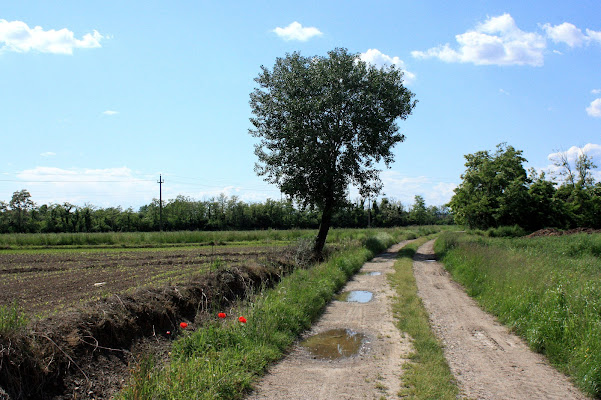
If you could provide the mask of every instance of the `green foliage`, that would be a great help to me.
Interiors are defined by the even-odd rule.
[[[577,227],[601,227],[601,184],[594,182],[592,171],[596,166],[590,157],[582,152],[576,160],[574,168],[571,164],[567,153],[559,153],[559,159],[554,161],[563,180],[559,188],[555,188],[556,182],[546,180],[544,173],[539,174],[531,168],[529,178],[523,167],[525,159],[521,156],[522,152],[504,144],[498,144],[496,154],[491,154],[487,151],[481,151],[465,156],[467,170],[461,177],[464,181],[457,187],[449,205],[453,212],[456,223],[468,226],[473,229],[485,229],[517,225],[531,231],[546,227],[572,228]]]
[[[484,308],[498,316],[500,320],[526,339],[534,350],[544,353],[552,363],[572,377],[583,390],[594,396],[601,397],[601,313],[601,262],[599,258],[601,251],[601,235],[576,235],[553,237],[502,239],[444,233],[436,244],[436,251],[444,254],[443,261],[450,272]]]
[[[297,52],[278,58],[272,71],[262,66],[262,71],[255,80],[259,86],[250,95],[250,104],[253,115],[251,134],[260,140],[254,149],[259,161],[254,169],[267,181],[277,185],[284,194],[304,205],[316,207],[322,211],[320,227],[314,249],[318,254],[323,248],[334,210],[345,202],[349,185],[357,185],[363,197],[378,193],[382,186],[377,164],[382,162],[388,167],[394,159],[391,147],[405,139],[398,131],[397,119],[407,119],[415,105],[414,94],[403,86],[402,71],[393,67],[379,69],[362,61],[358,54],[349,54],[346,49],[339,48],[329,52],[327,57],[303,57]]]
[[[268,365],[278,359],[302,331],[308,328],[334,294],[374,253],[364,248],[353,248],[345,251],[310,269],[299,269],[285,278],[274,288],[266,291],[253,303],[248,305],[241,312],[247,319],[247,324],[239,324],[235,318],[228,321],[216,321],[194,332],[185,335],[173,345],[171,363],[162,369],[158,368],[151,369],[144,365],[136,369],[129,384],[119,396],[123,399],[240,399],[248,392],[255,377],[263,373]],[[390,234],[379,237],[387,242],[380,245],[386,247],[399,240],[402,232],[398,231],[394,238]]]
[[[288,200],[276,201],[269,199],[262,203],[244,203],[235,196],[229,197],[222,195],[212,199],[199,201],[183,196],[163,202],[163,227],[165,231],[212,231],[219,230],[236,231],[240,230],[295,229],[316,229],[319,225],[318,211],[309,207],[299,207]],[[92,234],[93,240],[101,240],[102,244],[106,244],[111,232],[150,232],[159,230],[159,205],[157,200],[136,210],[111,207],[104,209],[91,206],[79,207],[67,203],[36,206],[22,210],[24,233],[46,233],[51,238],[56,233],[75,233]],[[380,227],[404,226],[415,221],[409,221],[408,212],[400,202],[384,198],[377,207],[371,209],[371,226]],[[364,200],[360,199],[354,202],[346,202],[338,208],[332,217],[332,226],[343,228],[360,228],[368,226],[368,208]],[[0,201],[0,233],[17,233],[16,212],[7,203]],[[430,206],[427,210],[427,224],[449,224],[452,219],[447,208]],[[74,236],[63,235],[61,241],[75,241]],[[84,234],[76,240],[87,241]],[[104,237],[98,233],[108,233]],[[181,232],[176,235],[183,238]]]
[[[522,152],[504,144],[498,144],[496,154],[491,154],[487,151],[480,151],[476,153],[465,155],[467,171],[460,177],[464,180],[455,190],[455,194],[449,204],[455,217],[455,222],[462,225],[467,225],[471,228],[485,228],[518,223],[522,220],[522,208],[518,206],[527,192],[526,186],[527,176],[526,172],[522,165],[526,160],[521,156]]]
[[[23,328],[27,325],[28,321],[27,317],[15,301],[10,305],[0,305],[0,336],[10,336],[11,333]]]
[[[411,362],[405,364],[402,379],[404,385],[398,397],[413,399],[457,399],[459,391],[446,361],[441,344],[432,331],[429,321],[429,317],[417,292],[417,287],[413,273],[413,258],[418,247],[429,239],[423,238],[406,246],[400,251],[399,259],[395,264],[395,273],[389,276],[389,281],[395,289],[396,295],[393,305],[393,310],[400,330],[409,334],[411,338],[414,351],[410,356]]]

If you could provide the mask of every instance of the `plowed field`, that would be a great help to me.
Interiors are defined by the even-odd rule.
[[[275,258],[284,251],[284,247],[263,246],[249,247],[212,247],[205,247],[170,249],[134,249],[124,250],[106,249],[11,251],[0,251],[0,305],[10,304],[15,300],[28,313],[44,315],[81,302],[96,299],[109,294],[126,292],[128,289],[182,282],[195,275],[201,274],[209,269]]]

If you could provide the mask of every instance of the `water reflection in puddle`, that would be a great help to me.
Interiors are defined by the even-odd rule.
[[[381,275],[381,272],[377,271],[372,271],[370,272],[363,272],[359,274],[362,275],[373,276],[377,276]]]
[[[349,329],[332,329],[310,337],[299,344],[306,348],[315,358],[331,360],[349,357],[358,353],[366,340],[366,336]]]
[[[345,291],[334,297],[337,301],[351,302],[366,303],[372,300],[373,296],[373,293],[368,291]]]

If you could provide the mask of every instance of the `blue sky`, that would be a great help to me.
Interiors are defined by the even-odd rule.
[[[407,140],[395,147],[396,163],[382,173],[385,195],[410,205],[415,195],[422,195],[430,206],[448,202],[464,168],[464,154],[493,148],[502,141],[522,150],[530,168],[549,169],[549,156],[560,149],[575,157],[582,148],[601,166],[601,4],[598,0],[566,1],[345,1],[324,1],[158,2],[4,1],[0,10],[0,127],[0,200],[8,201],[15,190],[28,189],[37,204],[69,202],[78,205],[138,207],[158,197],[158,175],[163,175],[163,199],[184,195],[203,200],[223,193],[249,202],[281,197],[278,189],[263,182],[254,172],[253,138],[248,134],[250,111],[248,101],[261,65],[271,68],[277,58],[298,50],[305,56],[324,55],[334,47],[344,47],[377,65],[394,63],[405,70],[406,83],[419,101],[412,115],[399,125]]]

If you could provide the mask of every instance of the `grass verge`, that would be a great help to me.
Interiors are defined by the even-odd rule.
[[[241,399],[251,388],[254,380],[263,373],[268,365],[280,358],[301,332],[309,328],[335,293],[368,259],[402,238],[400,230],[395,237],[388,233],[383,233],[364,239],[362,247],[348,248],[333,256],[327,261],[308,269],[299,269],[283,279],[275,288],[266,290],[253,302],[246,305],[242,312],[247,322],[239,323],[236,315],[220,320],[215,315],[215,320],[197,331],[186,334],[173,345],[171,362],[162,368],[148,358],[138,365],[128,385],[120,395],[120,399]]]
[[[396,319],[398,328],[412,337],[413,341],[414,352],[410,355],[411,362],[404,364],[404,372],[402,377],[403,387],[398,395],[403,398],[414,399],[430,399],[435,400],[456,399],[459,391],[445,358],[440,342],[433,333],[429,321],[429,317],[417,292],[417,288],[413,270],[413,258],[419,246],[426,242],[429,238],[421,238],[404,247],[399,253],[399,257],[394,266],[396,272],[388,277],[390,283],[397,293],[393,303],[393,312]]]
[[[597,398],[601,398],[601,278],[601,235],[589,235],[585,234],[555,237],[525,238],[487,238],[449,233],[441,235],[435,247],[453,278],[465,286],[468,293],[485,309],[525,339],[533,350],[546,355],[550,362],[573,379],[582,390]]]

